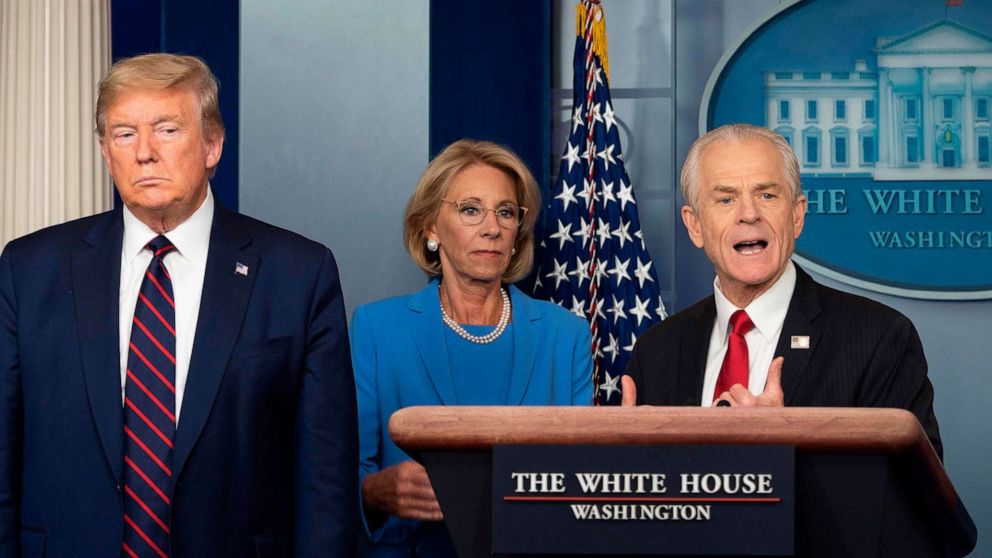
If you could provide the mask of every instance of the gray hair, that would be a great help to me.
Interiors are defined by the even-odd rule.
[[[730,141],[743,142],[754,139],[763,139],[771,143],[779,153],[783,172],[792,190],[793,202],[797,201],[802,193],[798,160],[792,147],[782,136],[767,128],[741,123],[723,125],[708,132],[696,140],[690,148],[681,172],[681,190],[686,203],[695,211],[697,207],[697,196],[699,185],[700,162],[705,151],[710,145],[722,141]]]

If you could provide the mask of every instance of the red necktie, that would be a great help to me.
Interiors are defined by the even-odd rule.
[[[734,385],[739,383],[747,389],[749,376],[749,357],[745,334],[755,327],[745,310],[739,310],[733,313],[729,321],[730,332],[727,351],[720,372],[714,394],[714,400]]]
[[[161,234],[145,247],[154,253],[140,288],[132,323],[125,387],[124,424],[125,459],[124,476],[124,533],[121,556],[169,558],[170,501],[173,482],[171,458],[175,426],[175,311],[171,279],[163,263],[164,256],[176,248]]]

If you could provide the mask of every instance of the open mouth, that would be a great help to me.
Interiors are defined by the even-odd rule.
[[[767,241],[761,240],[749,240],[747,241],[743,241],[735,244],[734,248],[737,252],[745,255],[758,253],[764,250],[768,245]]]

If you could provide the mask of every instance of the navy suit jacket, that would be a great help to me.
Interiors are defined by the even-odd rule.
[[[410,458],[392,440],[388,433],[388,420],[392,413],[401,408],[420,405],[458,405],[445,339],[445,327],[441,315],[437,280],[412,295],[391,298],[358,307],[352,321],[352,343],[358,392],[360,423],[360,478]],[[591,344],[587,323],[555,304],[530,298],[515,287],[509,286],[513,315],[513,354],[506,357],[513,362],[506,405],[590,405],[593,398]],[[415,547],[425,556],[437,556],[444,545],[431,539],[443,531],[417,521],[390,516],[383,525],[371,526],[372,556],[408,556]]]
[[[877,302],[820,285],[796,265],[796,284],[775,353],[783,357],[782,384],[786,406],[886,407],[907,409],[917,416],[938,454],[942,456],[942,446],[933,407],[933,388],[927,376],[927,365],[919,335],[910,320],[895,310]],[[700,406],[709,342],[716,314],[714,298],[710,296],[649,329],[636,343],[627,371],[637,385],[638,404]],[[809,336],[809,349],[791,348],[791,336]]]
[[[183,404],[174,442],[171,542],[172,557],[309,556],[352,556],[357,523],[357,436],[355,396],[342,297],[334,258],[325,246],[216,206],[212,228],[199,316]],[[123,223],[121,209],[46,229],[11,242],[0,257],[0,556],[105,557],[121,555],[122,530],[123,421],[119,356],[119,284]],[[234,273],[237,263],[247,265],[248,275]]]

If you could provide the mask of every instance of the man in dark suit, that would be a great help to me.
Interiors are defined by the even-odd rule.
[[[201,59],[156,53],[118,61],[100,84],[96,121],[103,155],[125,207],[46,229],[9,243],[0,257],[0,556],[139,556],[144,557],[351,556],[357,528],[357,437],[355,395],[342,297],[334,258],[325,247],[297,235],[223,209],[214,202],[207,182],[222,155],[223,127],[218,109],[216,80]]]
[[[907,409],[916,414],[940,456],[942,447],[932,406],[933,392],[921,343],[913,324],[902,314],[877,302],[822,286],[791,261],[794,243],[802,231],[807,201],[801,190],[798,163],[791,147],[781,136],[761,127],[739,124],[714,129],[697,140],[691,148],[682,171],[681,185],[686,204],[682,209],[683,220],[693,244],[703,249],[715,268],[714,294],[648,330],[636,343],[624,382],[624,404],[676,405],[893,407]]]

